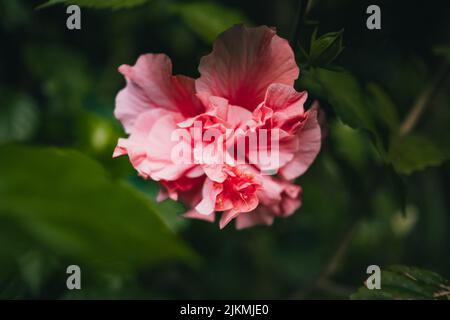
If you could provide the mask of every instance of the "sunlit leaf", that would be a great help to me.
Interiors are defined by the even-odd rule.
[[[194,2],[192,3],[177,3],[172,6],[175,13],[179,15],[188,26],[199,36],[208,43],[212,43],[213,41],[219,34],[235,24],[241,23],[246,21],[245,17],[240,12],[221,5],[219,4],[207,2]]]

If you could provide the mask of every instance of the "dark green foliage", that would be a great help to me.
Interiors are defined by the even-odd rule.
[[[16,248],[14,242],[8,247],[9,255],[1,255],[2,265],[6,263],[16,263],[15,258],[26,253],[22,250],[32,251],[36,250],[57,255],[105,272],[136,270],[169,259],[181,259],[188,260],[194,258],[192,253],[173,233],[164,222],[158,209],[148,202],[143,195],[124,182],[112,180],[107,172],[99,164],[78,152],[69,150],[31,147],[6,146],[0,148],[1,157],[0,162],[0,196],[2,200],[0,205],[1,233],[3,238],[16,228],[25,232],[31,241]],[[163,245],[165,250],[159,250]]]
[[[359,300],[374,299],[425,299],[429,300],[433,299],[446,300],[450,300],[450,282],[436,273],[418,268],[398,265],[382,270],[381,275],[381,290],[374,289],[370,290],[366,287],[362,287],[355,293],[351,295],[351,299]]]
[[[382,269],[382,291],[360,288],[368,265],[412,264],[435,271],[448,278],[450,267],[449,201],[450,99],[448,74],[450,29],[447,5],[437,1],[411,1],[407,15],[403,3],[390,1],[382,6],[382,30],[367,31],[364,19],[366,4],[362,1],[310,1],[299,20],[296,1],[262,1],[102,0],[46,1],[0,0],[0,34],[6,41],[0,54],[0,298],[8,298],[349,298],[358,298],[421,299],[448,298],[448,282],[433,272],[404,266]],[[325,116],[324,139],[321,152],[311,168],[297,182],[303,189],[301,209],[290,218],[277,220],[273,226],[237,231],[231,225],[221,232],[215,224],[181,218],[184,206],[174,201],[156,202],[157,184],[137,177],[126,156],[111,159],[118,138],[127,136],[113,115],[115,94],[126,84],[116,68],[122,64],[133,64],[140,54],[164,52],[172,58],[174,73],[197,77],[200,57],[210,52],[215,37],[234,23],[275,26],[279,35],[285,38],[297,33],[298,38],[289,40],[294,43],[300,71],[297,90],[308,90],[308,106],[317,99]],[[70,264],[79,264],[83,271],[83,291],[67,292],[65,268]],[[65,24],[67,4],[81,5],[82,29],[69,31]],[[329,265],[341,249],[342,254],[329,273]],[[414,113],[418,104],[420,113],[415,120]]]

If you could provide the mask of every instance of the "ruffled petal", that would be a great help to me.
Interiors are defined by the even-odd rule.
[[[255,225],[272,225],[275,217],[267,208],[263,207],[258,207],[255,211],[239,215],[236,219],[236,229],[240,230],[246,228],[251,227]]]
[[[283,39],[276,35],[275,30],[265,26],[250,28],[240,25],[236,25],[220,35],[214,44],[212,53],[202,58],[199,67],[200,77],[195,83],[197,92],[203,92],[228,99],[230,104],[244,107],[252,111],[263,101],[268,86],[273,83],[279,83],[292,86],[298,77],[299,73],[294,54],[287,40]]]
[[[119,72],[123,74],[127,81],[126,87],[119,92],[116,98],[115,116],[121,121],[127,133],[130,133],[139,115],[144,112],[156,108],[160,108],[169,111],[178,112],[185,116],[193,116],[203,111],[202,105],[195,94],[194,80],[188,77],[182,76],[172,76],[172,65],[170,60],[165,54],[148,54],[140,56],[134,66],[125,65],[119,66]]]
[[[200,202],[195,208],[198,213],[206,215],[209,215],[214,212],[216,201],[217,195],[223,190],[222,185],[215,183],[209,179],[206,179],[203,187],[202,194],[203,198]]]
[[[297,135],[299,142],[298,150],[295,154],[293,159],[280,169],[280,174],[284,179],[289,180],[295,179],[304,173],[309,167],[315,159],[320,150],[321,144],[321,129],[317,119],[317,108],[315,107],[305,113],[306,118],[301,125]]]

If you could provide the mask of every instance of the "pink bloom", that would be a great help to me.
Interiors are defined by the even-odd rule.
[[[278,83],[293,86],[294,82],[298,77],[299,73],[294,54],[287,40],[277,37],[275,30],[264,26],[253,28],[247,28],[241,25],[237,25],[221,34],[214,44],[212,53],[202,58],[199,67],[200,77],[195,84],[197,91],[228,99],[229,103],[243,107],[253,111],[264,99],[268,87],[273,83]]]
[[[294,213],[301,205],[301,188],[291,181],[305,172],[318,154],[321,143],[320,127],[317,120],[317,106],[305,111],[303,106],[307,98],[306,92],[296,92],[293,85],[299,74],[293,51],[286,40],[277,36],[275,30],[264,26],[253,28],[237,25],[221,34],[215,42],[212,53],[202,58],[199,65],[200,77],[196,80],[183,76],[173,76],[171,63],[168,57],[162,54],[147,54],[140,57],[134,66],[123,65],[118,69],[126,77],[127,85],[116,97],[115,115],[122,123],[129,137],[119,141],[113,156],[128,154],[132,164],[140,176],[160,182],[162,188],[157,201],[169,198],[182,201],[190,208],[184,216],[214,221],[216,212],[222,212],[220,223],[221,228],[236,218],[236,227],[240,229],[257,224],[271,225],[275,217],[286,217]],[[268,138],[277,142],[278,148],[273,144],[264,145],[260,144],[251,145],[238,155],[234,150],[248,135],[269,132]],[[180,148],[188,150],[190,162],[174,162],[173,153]],[[262,152],[270,153],[277,152],[278,160],[268,166],[259,158]],[[187,139],[175,141],[172,134],[178,130],[195,133]],[[278,176],[269,176],[262,173],[268,169],[278,172]],[[227,157],[217,158],[221,150],[225,150]],[[239,157],[247,161],[244,165],[237,163]],[[213,131],[209,139],[204,138]]]
[[[258,206],[259,202],[257,191],[262,187],[258,181],[258,177],[249,170],[243,168],[226,166],[222,169],[226,172],[226,178],[215,181],[207,178],[203,187],[203,200],[194,208],[201,214],[206,215],[210,215],[217,211],[224,211],[220,221],[220,228],[222,228],[232,220],[237,217],[242,213],[247,213],[253,211]]]
[[[264,101],[254,110],[253,115],[257,128],[262,128],[271,129],[275,128],[279,129],[279,160],[278,167],[271,169],[280,169],[280,175],[287,180],[292,180],[303,174],[313,161],[320,150],[321,140],[321,136],[320,127],[317,120],[317,106],[314,106],[309,110],[305,112],[303,106],[307,98],[307,92],[297,92],[293,87],[280,84],[272,84],[268,87]],[[249,151],[249,157],[254,160],[260,152],[260,148]]]

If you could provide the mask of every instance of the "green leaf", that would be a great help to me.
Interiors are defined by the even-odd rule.
[[[112,180],[102,166],[79,152],[68,150],[19,146],[5,146],[0,149],[0,239],[5,238],[11,245],[0,250],[0,263],[14,263],[24,252],[35,250],[64,259],[68,259],[76,264],[104,272],[136,270],[157,263],[170,260],[196,261],[194,254],[170,229],[163,221],[155,207],[139,192],[126,183]],[[1,271],[8,270],[2,267]]]
[[[389,159],[398,173],[404,174],[408,175],[416,171],[421,170],[429,166],[437,166],[449,159],[450,153],[448,149],[435,143],[424,136],[416,135],[400,136],[393,140],[389,150]]]
[[[308,61],[311,66],[316,66],[325,67],[329,65],[340,55],[344,48],[343,45],[343,30],[337,32],[333,32],[327,33],[323,35],[316,39],[316,35],[317,29],[316,29],[313,34],[311,41],[310,50],[308,57]]]
[[[300,79],[300,85],[307,89],[312,94],[328,102],[342,122],[355,129],[363,129],[370,133],[373,144],[376,148],[381,158],[385,162],[389,162],[387,158],[387,152],[390,142],[390,136],[396,134],[399,124],[399,119],[395,105],[387,94],[380,86],[372,83],[367,85],[367,89],[363,90],[356,78],[349,72],[342,70],[332,70],[320,68],[313,68],[304,72]]]
[[[39,6],[38,8],[43,8],[58,4],[73,5],[77,5],[86,7],[99,8],[113,8],[111,9],[129,8],[134,7],[145,3],[149,0],[50,0],[45,3]]]
[[[187,226],[190,220],[182,216],[182,213],[186,212],[186,208],[179,202],[168,199],[163,201],[158,203],[158,207],[162,213],[164,211],[163,219],[172,230],[177,231],[181,230]],[[132,184],[142,192],[150,202],[155,203],[160,187],[155,181],[146,181],[141,178],[136,176],[131,180]]]
[[[77,148],[89,155],[98,156],[103,155],[111,160],[111,150],[114,150],[121,132],[117,130],[114,121],[110,119],[93,112],[82,110],[78,115],[75,132]]]
[[[393,266],[381,271],[381,289],[374,289],[370,290],[364,286],[359,288],[357,292],[351,295],[351,299],[361,300],[372,299],[450,299],[450,282],[436,273],[414,267],[397,265],[399,266]]]
[[[370,146],[367,136],[362,133],[361,132],[350,127],[337,120],[330,124],[330,130],[334,133],[328,137],[331,139],[336,146],[337,152],[353,166],[356,168],[364,168],[373,150]]]
[[[343,123],[355,129],[362,129],[369,133],[373,145],[378,152],[379,159],[385,164],[386,173],[392,185],[401,208],[404,213],[405,207],[406,191],[405,186],[398,174],[392,168],[392,160],[389,156],[388,152],[390,144],[390,139],[396,132],[399,123],[397,111],[393,103],[387,94],[378,86],[374,84],[369,84],[366,91],[363,90],[354,76],[346,71],[338,70],[331,70],[319,68],[313,68],[303,73],[300,78],[300,85],[314,95],[328,102]]]
[[[244,16],[238,11],[215,3],[203,2],[195,2],[191,3],[177,3],[172,6],[173,11],[186,23],[188,27],[205,41],[211,44],[219,34],[230,27],[236,24],[245,22],[246,20]]]
[[[374,83],[368,83],[366,90],[368,94],[368,99],[379,122],[384,124],[388,127],[391,132],[395,132],[398,128],[400,123],[398,114],[397,109],[394,103],[386,92],[378,85]]]
[[[316,83],[316,88],[325,100],[329,102],[343,122],[353,128],[363,128],[374,133],[374,124],[370,110],[366,105],[365,96],[358,82],[350,73],[343,71],[335,71],[319,68],[313,68],[307,73],[306,77],[310,78],[309,83]]]

